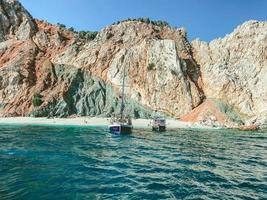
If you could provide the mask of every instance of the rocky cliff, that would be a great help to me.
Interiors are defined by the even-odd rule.
[[[200,69],[203,83],[203,89],[204,93],[207,98],[217,99],[232,106],[246,124],[257,123],[266,123],[267,115],[267,22],[249,21],[237,27],[232,33],[221,39],[217,39],[209,43],[203,42],[197,40],[192,42],[193,52],[194,58],[201,67]]]
[[[222,39],[215,40],[209,43],[198,41],[188,42],[185,29],[174,29],[165,24],[160,24],[139,20],[129,20],[109,26],[100,31],[95,37],[87,39],[74,32],[58,26],[34,19],[16,0],[0,0],[0,116],[58,116],[62,117],[74,115],[109,116],[119,111],[119,97],[122,81],[123,69],[126,69],[126,94],[127,100],[126,111],[134,117],[149,117],[153,110],[158,110],[169,116],[199,121],[211,117],[217,121],[216,112],[210,112],[200,118],[190,116],[199,106],[204,107],[211,104],[205,102],[209,99],[215,99],[211,102],[219,102],[240,117],[239,123],[243,122],[252,123],[264,123],[266,116],[267,93],[266,88],[267,23],[254,21],[246,23],[239,27],[231,34]],[[225,112],[221,111],[225,116],[223,123],[234,121]]]

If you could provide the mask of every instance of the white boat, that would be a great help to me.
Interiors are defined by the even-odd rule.
[[[124,99],[125,77],[125,66],[123,69],[123,81],[122,88],[121,101],[121,105],[120,112],[119,116],[116,117],[111,119],[110,125],[108,127],[110,132],[114,134],[131,134],[133,128],[131,119],[129,116],[125,116],[124,114],[124,110],[125,106]]]
[[[132,127],[131,123],[125,123],[117,121],[114,122],[109,125],[109,131],[114,134],[130,134],[132,133],[133,125]]]
[[[155,117],[152,122],[152,130],[155,131],[162,132],[166,131],[166,119],[162,117],[158,117],[160,116],[156,117]]]
[[[154,91],[154,95],[151,97],[154,98],[152,106],[154,103],[154,111],[152,115],[153,116],[151,119],[152,131],[154,131],[161,132],[166,131],[166,120],[164,116],[160,113],[160,106],[159,108],[160,102],[160,98],[162,95],[160,94],[162,88],[161,88],[159,83],[157,83],[157,80],[159,80],[158,73],[154,74],[153,75],[153,79],[155,80],[152,87]]]

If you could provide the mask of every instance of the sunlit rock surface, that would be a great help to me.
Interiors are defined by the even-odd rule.
[[[125,72],[126,112],[135,117],[150,117],[156,109],[166,115],[191,121],[204,121],[212,118],[215,124],[242,124],[265,123],[267,110],[267,22],[250,21],[240,26],[232,33],[221,39],[217,39],[209,43],[196,40],[189,44],[184,28],[176,29],[166,26],[160,26],[138,21],[127,21],[103,28],[93,40],[84,40],[76,33],[64,28],[34,19],[17,1],[11,1],[3,0],[0,5],[0,116],[56,116],[63,117],[79,115],[100,116],[110,116],[115,113],[119,112],[119,103],[124,70]],[[220,121],[221,117],[212,117],[216,113],[224,112],[213,103],[206,103],[207,99],[213,102],[219,102],[226,108],[231,108],[239,118],[236,122],[231,117]],[[200,109],[210,110],[211,114],[193,118]],[[33,105],[34,93],[41,98],[38,105]],[[203,109],[211,104],[213,109]]]
[[[267,41],[267,22],[248,21],[234,30],[234,32],[221,39],[217,39],[208,44],[198,40],[191,42],[194,49],[194,57],[200,66],[201,73],[203,84],[203,90],[207,98],[213,98],[220,99],[234,107],[240,114],[246,123],[251,123],[255,122],[262,123],[267,119]]]

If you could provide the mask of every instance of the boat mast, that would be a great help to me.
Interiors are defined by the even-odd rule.
[[[125,65],[124,64],[123,71],[123,78],[122,89],[121,100],[121,104],[120,115],[122,120],[123,116],[123,113],[125,105],[124,104],[124,94],[125,90],[124,92],[125,88],[125,73],[126,73],[125,69]]]
[[[158,76],[157,71],[155,71],[154,78],[154,83],[153,81],[154,87],[154,94],[155,92],[154,97],[154,102],[155,106],[154,115],[155,118],[158,114],[158,103],[157,99],[158,95],[157,96],[158,92],[158,87],[157,89],[158,83],[157,85]]]

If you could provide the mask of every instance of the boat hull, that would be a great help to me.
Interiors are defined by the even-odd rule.
[[[116,124],[112,125],[109,125],[109,132],[115,134],[131,134],[132,132],[132,128],[134,128],[130,125]]]

